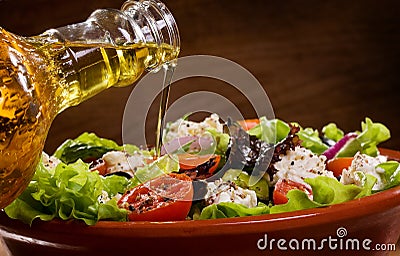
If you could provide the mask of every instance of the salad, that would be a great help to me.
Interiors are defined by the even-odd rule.
[[[131,144],[120,145],[108,139],[100,138],[93,133],[84,133],[75,139],[66,140],[51,157],[44,152],[41,161],[32,180],[27,188],[5,211],[9,217],[30,224],[36,219],[47,221],[57,218],[64,220],[77,219],[91,226],[101,220],[124,221],[162,221],[195,220],[249,216],[279,213],[328,206],[364,197],[400,185],[400,163],[380,154],[377,145],[389,139],[390,133],[387,127],[368,118],[362,123],[360,131],[345,133],[332,122],[319,130],[276,119],[270,120],[264,117],[258,119],[221,122],[218,114],[212,114],[201,122],[193,122],[184,117],[168,124],[165,129],[161,156],[156,157],[154,149],[144,149]]]

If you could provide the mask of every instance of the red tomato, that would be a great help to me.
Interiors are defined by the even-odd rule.
[[[354,158],[352,157],[339,157],[341,158],[336,158],[332,159],[327,162],[327,170],[328,170],[332,171],[335,177],[338,177],[342,175],[342,173],[343,169],[347,169],[351,164]]]
[[[276,183],[275,188],[273,192],[273,200],[275,205],[282,204],[284,204],[288,202],[288,198],[286,197],[287,193],[291,190],[296,189],[306,192],[306,194],[311,195],[312,195],[312,191],[302,184],[290,180],[282,179],[284,180],[280,180]]]
[[[99,173],[99,175],[103,175],[103,176],[107,174],[107,167],[105,161],[100,158],[100,159],[95,160],[91,163],[90,167],[90,171],[98,171]]]
[[[244,120],[238,121],[239,125],[245,130],[247,131],[259,124],[259,119],[248,119]]]
[[[211,173],[211,174],[215,172],[219,165],[221,158],[221,156],[217,155],[215,155],[214,160],[213,158],[214,164],[211,168],[210,166],[209,173]]]
[[[192,203],[193,191],[193,186],[190,177],[184,174],[171,173],[171,174],[158,177],[134,188],[123,195],[121,199],[118,202],[119,207],[129,210],[128,219],[131,221],[171,221],[184,220],[189,212]]]
[[[182,154],[179,154],[178,157],[179,161],[180,169],[184,170],[188,170],[196,168],[196,167],[206,163],[209,161],[214,161],[210,164],[210,168],[208,170],[209,173],[213,173],[218,167],[221,157],[218,155],[209,154],[205,155],[197,155],[186,153]]]

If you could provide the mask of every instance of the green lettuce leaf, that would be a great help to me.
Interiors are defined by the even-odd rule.
[[[381,123],[373,123],[370,118],[366,118],[364,123],[362,121],[362,130],[358,137],[356,138],[360,143],[362,147],[362,152],[371,156],[378,156],[378,150],[377,146],[378,144],[387,140],[391,137],[389,129]]]
[[[125,178],[121,177],[117,178],[113,176],[107,177],[102,177],[96,172],[89,172],[89,165],[79,160],[77,162],[70,164],[59,163],[55,169],[48,169],[41,163],[39,164],[36,172],[32,180],[26,190],[13,202],[5,208],[5,212],[10,218],[19,219],[28,224],[32,224],[33,220],[37,218],[46,221],[52,220],[54,218],[60,218],[64,220],[73,219],[83,220],[87,225],[93,225],[102,219],[107,219],[117,221],[125,221],[127,213],[126,210],[118,208],[116,200],[112,199],[104,203],[100,203],[99,198],[105,191],[110,198],[114,194],[123,193],[128,182]]]
[[[109,175],[111,176],[106,176],[103,180],[103,190],[107,193],[109,197],[113,197],[117,195],[118,194],[124,193],[127,188],[129,184],[129,180],[125,177],[116,175]]]
[[[175,172],[179,172],[179,161],[176,155],[172,155],[166,154],[150,164],[146,166],[140,168],[135,172],[134,177],[130,179],[128,187],[132,188],[140,184],[144,183],[161,175],[170,173]]]
[[[297,190],[290,190],[287,194],[288,201],[286,204],[276,205],[272,206],[270,210],[270,214],[288,212],[299,210],[301,210],[315,208],[325,206],[309,199],[307,194],[302,191],[295,189]]]
[[[248,131],[249,134],[258,138],[270,144],[275,144],[287,137],[288,133],[289,133],[290,129],[289,125],[285,122],[278,119],[273,119],[269,120],[265,117],[261,117],[260,119],[260,123]]]
[[[362,190],[362,187],[353,184],[347,185],[341,184],[337,179],[329,177],[323,176],[319,176],[313,179],[307,178],[304,180],[312,187],[313,195],[313,200],[318,203],[322,205],[329,205],[341,203],[354,199]]]
[[[304,192],[299,190],[292,190],[287,193],[288,202],[285,204],[272,206],[269,213],[280,213],[313,208],[322,207],[345,202],[370,195],[372,192],[372,188],[376,182],[376,178],[371,175],[366,175],[364,183],[362,187],[351,184],[347,185],[340,183],[337,179],[324,176],[319,176],[315,178],[306,178],[305,181],[312,187],[313,195],[313,200],[309,199],[308,195]]]
[[[335,123],[329,123],[322,128],[322,132],[323,132],[325,137],[332,140],[336,142],[340,140],[344,136],[344,132],[340,129],[339,129]]]
[[[337,157],[352,157],[358,152],[372,156],[378,156],[378,150],[377,145],[382,142],[387,141],[390,137],[390,132],[386,126],[380,123],[374,123],[370,118],[366,118],[364,123],[363,121],[361,125],[362,131],[358,132],[358,136],[354,139],[349,140],[344,147],[340,149],[336,156]],[[297,134],[302,141],[302,145],[317,154],[321,154],[328,149],[328,146],[321,141],[318,131],[311,128],[306,128],[300,130]],[[323,127],[322,131],[327,138],[337,141],[341,139],[344,135],[343,131],[338,128],[333,122]]]
[[[68,139],[55,151],[54,156],[62,161],[67,164],[75,162],[79,159],[83,160],[92,158],[96,159],[101,157],[104,154],[110,151],[116,150],[119,151],[125,151],[129,153],[132,153],[140,149],[138,147],[129,144],[121,146],[115,142],[111,140],[99,137],[93,133],[89,133],[85,132],[75,139]]]
[[[400,173],[399,162],[395,161],[387,161],[389,162],[382,163],[376,166],[376,168],[380,168],[384,170],[384,174],[383,175],[385,179],[386,183],[384,190],[387,189],[400,185]]]
[[[240,204],[229,202],[221,202],[223,203],[209,205],[202,210],[200,215],[200,219],[208,219],[227,218],[234,217],[253,216],[265,214],[269,214],[269,207],[263,203],[259,203],[256,207],[250,208]]]
[[[380,123],[374,123],[370,118],[366,118],[364,122],[361,123],[362,130],[357,137],[340,150],[337,155],[339,157],[349,157],[353,156],[358,151],[365,154],[372,156],[378,156],[378,150],[377,145],[387,140],[391,137],[389,129],[384,125]]]
[[[315,130],[311,128],[303,128],[305,129],[300,129],[300,130],[297,134],[302,142],[301,145],[306,148],[317,154],[321,154],[329,148],[326,144],[323,143],[319,136],[319,134],[318,130]]]
[[[229,134],[223,133],[220,132],[213,128],[208,128],[207,131],[207,133],[211,135],[216,143],[213,147],[214,154],[225,156],[226,151],[227,151],[230,140],[230,138]]]
[[[336,155],[335,157],[339,158],[342,157],[350,157],[354,156],[357,152],[362,152],[362,148],[361,143],[356,139],[358,138],[353,138],[355,139],[350,139],[339,151]]]
[[[262,178],[254,184],[250,185],[250,176],[248,173],[241,170],[235,169],[230,169],[225,172],[225,173],[222,178],[223,181],[232,181],[241,188],[248,189],[255,191],[257,198],[261,200],[268,200],[269,198],[269,185],[268,181],[264,178]]]
[[[364,173],[360,172],[364,177],[362,177],[363,184],[362,189],[360,192],[354,199],[356,199],[371,195],[371,194],[376,191],[373,191],[373,188],[377,181],[377,178],[372,175],[369,174],[365,175]]]

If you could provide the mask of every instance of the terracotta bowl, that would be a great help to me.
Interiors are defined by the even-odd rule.
[[[203,255],[316,255],[391,255],[400,234],[400,186],[392,189],[357,200],[324,208],[305,210],[280,214],[224,219],[196,221],[161,222],[127,222],[123,223],[103,221],[94,226],[87,226],[81,222],[69,221],[34,222],[31,227],[20,222],[9,218],[1,211],[0,216],[0,233],[13,256],[24,255],[57,256],[68,255]],[[400,152],[383,149],[382,153],[394,159],[400,159]]]

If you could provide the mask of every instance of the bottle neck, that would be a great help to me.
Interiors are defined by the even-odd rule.
[[[177,58],[180,48],[180,42],[179,31],[175,20],[173,16],[166,6],[161,2],[157,0],[145,0],[135,1],[129,0],[124,3],[121,9],[129,18],[132,24],[137,24],[140,28],[142,40],[146,42],[154,42],[160,46],[164,44],[172,47],[176,52],[176,56],[171,56],[169,59]],[[155,66],[156,68],[167,61],[161,61],[161,63],[157,63]]]
[[[62,49],[57,49],[59,73],[63,75],[60,86],[64,86],[60,99],[60,112],[67,107],[78,104],[103,90],[113,86],[127,86],[138,80],[144,71],[157,71],[162,65],[173,61],[177,58],[180,46],[179,33],[175,20],[165,5],[157,0],[146,0],[144,1],[128,1],[123,5],[121,10],[109,9],[102,9],[94,11],[85,22],[48,30],[41,35],[36,37],[55,45],[63,45]]]
[[[68,44],[87,44],[102,45],[106,47],[114,47],[127,46],[137,44],[151,44],[162,48],[166,45],[173,50],[168,58],[155,58],[153,62],[146,63],[148,70],[156,69],[164,63],[176,58],[180,49],[180,41],[178,28],[173,16],[166,6],[161,2],[157,0],[143,0],[135,1],[129,0],[124,3],[120,10],[112,9],[100,9],[93,12],[85,22],[69,25],[62,27],[45,31],[42,35],[49,36],[60,42]]]

